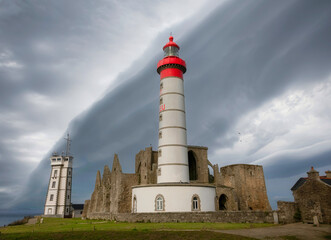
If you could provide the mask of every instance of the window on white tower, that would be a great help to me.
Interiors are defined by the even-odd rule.
[[[164,89],[163,88],[163,83],[161,83],[160,86],[160,90]]]
[[[159,134],[159,139],[163,138],[162,137],[162,131],[160,131]]]
[[[161,157],[162,156],[162,152],[161,148],[158,152],[158,157]]]
[[[162,121],[162,114],[160,114],[159,117],[159,121]]]
[[[155,210],[158,211],[163,211],[164,209],[164,197],[161,195],[157,195],[155,202]]]
[[[52,208],[48,208],[48,214],[52,214]]]
[[[56,182],[54,180],[52,183],[52,188],[55,188]]]
[[[52,193],[50,196],[50,201],[53,201],[54,197],[54,195]]]
[[[54,170],[54,176],[56,179],[58,171],[58,170]]]
[[[164,104],[163,103],[163,98],[160,98],[160,105]]]

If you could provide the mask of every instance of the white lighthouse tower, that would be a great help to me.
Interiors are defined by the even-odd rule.
[[[163,48],[165,54],[163,59],[158,62],[157,71],[160,75],[160,98],[159,121],[159,135],[158,158],[158,170],[157,183],[189,183],[189,173],[187,147],[186,121],[185,112],[184,89],[183,73],[186,73],[186,62],[178,57],[179,47],[173,40],[172,35],[167,43]]]
[[[67,145],[66,154],[58,155],[60,154],[55,153],[50,157],[51,165],[51,171],[46,199],[45,203],[44,214],[47,217],[71,217],[71,202],[72,176],[73,156],[70,155],[70,139],[68,134],[66,139],[67,141]]]
[[[179,57],[179,47],[174,41],[171,35],[169,41],[163,48],[164,52],[164,58],[157,63],[157,71],[160,75],[160,87],[159,132],[157,184],[139,185],[132,187],[132,212],[181,212],[204,211],[215,211],[215,196],[216,198],[215,186],[207,184],[192,184],[189,180],[189,173],[186,126],[184,90],[184,80],[183,75],[186,71],[186,62]]]

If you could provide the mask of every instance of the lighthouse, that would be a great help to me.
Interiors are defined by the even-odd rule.
[[[185,110],[184,85],[184,80],[183,76],[186,71],[186,62],[178,56],[180,47],[174,42],[174,38],[170,35],[169,42],[163,46],[164,56],[157,64],[157,72],[160,76],[159,115],[159,125],[158,134],[159,138],[157,160],[157,184],[141,184],[132,187],[132,203],[131,208],[133,213],[166,212],[184,212],[207,211],[215,211],[215,203],[216,193],[214,185],[203,183],[190,183],[189,178],[189,172],[186,121]]]
[[[158,157],[157,183],[169,183],[175,182],[189,183],[189,175],[187,147],[186,119],[185,114],[184,85],[183,75],[186,71],[186,62],[179,57],[179,51],[180,47],[173,41],[173,37],[170,36],[169,41],[163,48],[164,54],[164,58],[157,63],[157,71],[160,75],[160,97],[159,101],[160,105],[159,112],[159,134]]]

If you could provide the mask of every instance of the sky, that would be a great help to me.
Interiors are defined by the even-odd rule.
[[[208,146],[208,157],[211,162],[220,166],[240,163],[263,165],[269,200],[275,210],[277,200],[293,200],[290,189],[298,178],[305,176],[312,165],[322,174],[331,167],[331,2],[327,0],[238,1],[234,0],[217,1],[211,0],[155,1],[94,1],[90,0],[74,1],[38,1],[0,0],[0,209],[43,209],[50,171],[49,157],[53,151],[62,152],[65,148],[64,136],[70,131],[72,139],[71,151],[74,156],[72,203],[83,203],[92,193],[97,170],[102,170],[106,164],[111,166],[114,153],[118,154],[124,172],[134,173],[135,154],[146,147],[152,146],[157,150],[159,77],[156,71],[156,64],[163,56],[162,48],[168,40],[170,31],[181,48],[180,55],[187,63],[187,72],[184,77],[188,140],[189,145]]]

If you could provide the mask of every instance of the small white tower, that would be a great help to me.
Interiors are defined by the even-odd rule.
[[[45,203],[44,214],[46,216],[63,217],[71,217],[71,200],[72,172],[73,156],[70,156],[70,143],[71,141],[68,134],[66,139],[67,141],[67,145],[66,154],[60,155],[54,152],[50,159],[51,163],[51,171],[46,199]]]

